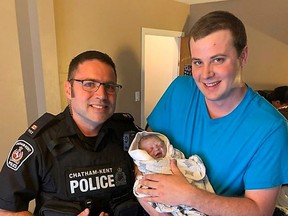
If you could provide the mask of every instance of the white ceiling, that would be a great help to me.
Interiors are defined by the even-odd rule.
[[[225,1],[229,1],[227,0],[174,0],[176,1],[184,3],[191,5],[192,4],[198,4],[203,3],[214,2]]]
[[[247,25],[251,26],[256,29],[288,45],[288,0],[263,0],[200,0],[174,0],[176,1],[192,5],[193,9],[197,11],[201,11],[205,12],[213,10],[228,10],[234,13],[241,18],[242,21]],[[201,3],[209,3],[207,4],[199,4]]]

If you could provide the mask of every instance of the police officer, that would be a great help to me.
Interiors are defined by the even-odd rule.
[[[69,105],[64,111],[56,116],[46,113],[30,126],[24,134],[17,140],[9,154],[6,162],[3,166],[0,176],[0,215],[17,213],[21,215],[32,215],[28,211],[28,205],[31,200],[36,199],[35,215],[89,215],[104,215],[104,211],[110,215],[137,215],[139,211],[138,203],[133,198],[131,191],[134,181],[134,165],[127,152],[123,150],[123,137],[126,132],[139,131],[133,122],[133,118],[130,114],[115,113],[117,92],[122,86],[117,83],[115,64],[108,55],[98,51],[86,51],[75,57],[69,65],[68,79],[65,83],[65,92]]]

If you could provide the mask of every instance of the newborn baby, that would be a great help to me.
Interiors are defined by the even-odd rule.
[[[164,158],[166,155],[167,151],[167,147],[162,139],[158,136],[155,134],[151,133],[141,137],[138,144],[139,149],[145,150],[152,158],[157,159]]]
[[[173,147],[170,143],[167,137],[162,134],[153,132],[148,132],[144,131],[142,132],[138,132],[132,142],[128,152],[133,159],[138,168],[142,173],[144,175],[148,173],[153,173],[172,174],[170,167],[170,159],[177,159],[177,164],[180,170],[189,182],[190,183],[204,190],[214,193],[214,191],[206,175],[206,170],[204,164],[198,155],[193,155],[186,160],[184,154],[179,150]],[[173,215],[195,215],[200,216],[204,215],[204,214],[190,207],[184,206],[170,206],[159,203],[150,203],[157,211],[162,213],[167,212],[171,213]],[[143,194],[139,194],[136,189],[143,186],[138,182],[142,177],[142,175],[136,177],[133,190],[136,197],[140,198],[148,195]]]

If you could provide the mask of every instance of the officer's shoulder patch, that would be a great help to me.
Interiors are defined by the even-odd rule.
[[[132,121],[133,123],[134,119],[133,116],[129,113],[114,113],[112,117],[112,119],[116,120],[127,121]]]
[[[24,140],[17,140],[10,152],[6,162],[7,167],[15,171],[17,171],[24,161],[29,158],[29,156],[33,154],[34,150],[33,146]]]
[[[49,113],[45,113],[39,118],[26,130],[25,134],[26,134],[33,138],[40,132],[42,128],[43,128],[50,122],[54,119],[55,119],[55,116]]]

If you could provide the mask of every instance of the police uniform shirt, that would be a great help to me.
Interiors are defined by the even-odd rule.
[[[70,116],[69,110],[67,107],[64,112],[56,116],[46,113],[35,122],[16,142],[12,148],[0,174],[0,208],[12,211],[24,211],[28,209],[29,201],[36,198],[36,204],[35,215],[46,201],[51,199],[83,202],[88,199],[98,199],[99,208],[106,208],[107,202],[113,200],[113,198],[129,194],[133,186],[134,180],[133,163],[127,152],[123,151],[123,133],[126,131],[139,131],[133,122],[133,117],[128,114],[115,114],[108,120],[104,124],[97,137],[85,137],[80,131]]]

